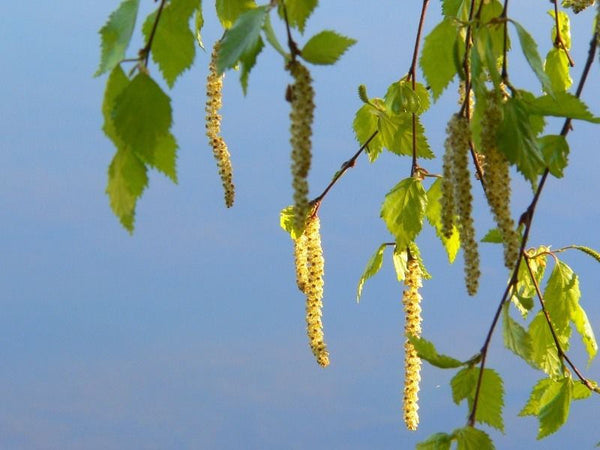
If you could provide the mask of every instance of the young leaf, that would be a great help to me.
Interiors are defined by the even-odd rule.
[[[446,238],[442,231],[441,212],[441,179],[438,178],[431,186],[427,192],[427,205],[425,214],[430,225],[434,227],[436,234],[441,241],[447,253],[448,259],[450,263],[453,263],[460,247],[460,239],[458,230],[456,226],[453,226],[452,234],[450,238]]]
[[[458,405],[463,399],[469,399],[473,397],[473,393],[476,387],[479,372],[479,368],[471,366],[462,369],[452,378],[451,383],[453,401]]]
[[[109,17],[107,22],[100,31],[102,52],[100,64],[95,76],[111,71],[125,58],[125,53],[129,44],[135,25],[139,4],[139,0],[124,0],[120,5]]]
[[[155,82],[147,75],[141,72],[128,84],[114,101],[113,120],[116,132],[126,146],[128,146],[145,160],[152,161],[159,137],[167,135],[172,122],[170,99]]]
[[[405,248],[410,242],[414,240],[421,230],[427,202],[426,193],[420,181],[412,177],[410,177],[398,183],[386,196],[380,214],[388,229],[396,239],[396,243],[399,248]]]
[[[578,278],[566,263],[558,261],[555,266],[548,280],[544,294],[546,309],[550,317],[556,333],[560,335],[564,334],[563,330],[569,326],[569,322],[573,309],[579,305],[580,292]]]
[[[453,431],[453,435],[457,442],[457,450],[494,450],[495,448],[491,438],[483,431],[469,426],[467,426]]]
[[[550,80],[554,93],[564,92],[571,87],[573,80],[571,79],[569,71],[570,67],[568,58],[565,52],[562,48],[553,48],[547,54],[544,67],[545,72]]]
[[[570,22],[569,15],[563,11],[559,11],[558,20],[560,28],[560,34],[562,42],[568,51],[571,47],[571,41]],[[552,41],[555,42],[557,35],[556,25],[555,14],[554,10],[549,10],[548,13],[552,18],[554,23],[555,23],[552,29]]]
[[[408,256],[408,251],[405,249],[399,250],[396,245],[392,256],[393,262],[398,281],[401,282],[405,279],[405,275],[407,270]],[[423,275],[427,272],[422,268]],[[427,278],[425,275],[423,278]]]
[[[545,378],[538,381],[534,387],[526,404],[523,408],[518,415],[522,417],[530,415],[532,416],[536,416],[539,414],[541,407],[541,400],[543,396],[546,391],[555,381],[550,378]]]
[[[417,337],[413,335],[408,335],[407,338],[413,345],[417,352],[419,357],[425,360],[434,366],[443,369],[461,367],[464,363],[450,356],[438,354],[432,342],[429,341],[421,337]]]
[[[450,450],[452,440],[452,436],[448,434],[444,433],[435,433],[427,438],[426,440],[416,444],[416,450]]]
[[[452,80],[457,72],[455,64],[454,52],[456,43],[459,38],[458,30],[452,19],[445,18],[425,37],[420,62],[423,74],[433,94],[434,100],[437,100],[446,87]]]
[[[215,4],[217,15],[224,29],[228,29],[232,26],[241,14],[256,7],[256,4],[254,0],[216,0]]]
[[[178,146],[175,137],[170,133],[160,136],[157,141],[156,150],[154,153],[154,159],[151,161],[144,161],[148,164],[168,177],[175,183],[178,181],[177,176],[176,164],[177,160],[177,152]]]
[[[503,310],[503,337],[505,346],[523,359],[529,364],[535,365],[534,364],[531,359],[532,348],[531,337],[523,327],[510,317],[509,308],[509,303],[505,303]]]
[[[192,65],[195,55],[195,37],[189,26],[190,17],[198,8],[199,0],[181,0],[167,4],[163,9],[153,37],[151,52],[153,60],[158,66],[168,86],[172,88],[178,76]],[[152,31],[156,17],[156,12],[149,15],[144,24],[143,29],[144,37],[148,40]]]
[[[258,54],[263,50],[264,44],[261,37],[259,37],[254,46],[255,47],[249,47],[247,51],[242,54],[240,58],[241,68],[240,81],[244,95],[246,95],[247,91],[248,83],[248,77],[251,70],[255,65]]]
[[[412,89],[412,83],[402,80],[390,85],[384,97],[386,108],[394,114],[409,113],[414,113],[419,115],[426,111],[430,106],[429,95],[426,88],[420,83],[415,83],[415,90]]]
[[[587,386],[583,384],[584,383],[579,381],[573,382],[572,380],[572,396],[573,400],[580,400],[585,399],[591,396],[592,392]],[[592,386],[596,383],[592,382]]]
[[[523,53],[528,63],[534,72],[544,89],[544,91],[553,96],[554,92],[549,78],[544,71],[542,61],[537,49],[537,44],[530,34],[517,22],[509,18],[510,21],[516,28]]]
[[[503,399],[504,392],[502,379],[497,372],[491,369],[484,369],[479,395],[479,399],[476,414],[476,421],[485,423],[502,431],[504,430],[502,415],[502,409],[504,404]],[[470,366],[458,372],[451,382],[454,402],[458,404],[466,397],[470,411],[474,402],[475,391],[480,369],[477,367]]]
[[[205,49],[201,33],[204,23],[204,19],[201,0],[200,0],[196,13],[194,23],[194,33],[198,44],[203,50]]]
[[[368,262],[366,267],[359,281],[357,289],[357,295],[356,300],[359,301],[361,296],[363,287],[366,280],[374,276],[381,268],[383,260],[383,255],[384,251],[387,246],[386,244],[382,244],[371,257]]]
[[[566,421],[568,417],[572,398],[572,381],[569,376],[560,380],[554,381],[550,384],[541,397],[539,405],[540,407],[538,416],[539,420],[539,426],[537,439],[541,439],[557,431]]]
[[[301,57],[308,62],[315,64],[326,65],[335,63],[349,47],[356,43],[356,40],[344,36],[328,29],[317,34],[310,38],[301,51]]]
[[[502,235],[501,231],[497,228],[494,228],[489,230],[486,234],[481,240],[481,242],[492,243],[501,244],[503,241]]]
[[[565,137],[561,135],[545,135],[537,140],[547,167],[552,175],[558,178],[563,178],[563,169],[567,167],[568,161],[569,147]]]
[[[279,2],[279,13],[282,19],[287,15],[287,19],[290,26],[293,27],[298,28],[302,34],[304,31],[305,25],[307,20],[317,6],[318,0],[285,0],[285,15],[283,9],[283,2]]]
[[[369,104],[364,104],[356,113],[353,123],[353,129],[359,145],[363,145],[372,135],[373,133],[377,131],[378,117],[376,108]],[[374,162],[381,153],[383,149],[383,143],[381,135],[378,133],[370,142],[367,148],[367,152],[370,162]]]
[[[135,209],[137,200],[142,194],[148,183],[147,171],[145,166],[141,160],[129,149],[119,149],[113,159],[109,167],[108,174],[108,181],[106,192],[109,197],[111,208],[122,224],[130,233],[133,232],[135,215]]]
[[[588,355],[588,366],[598,353],[598,346],[593,329],[586,314],[584,309],[578,304],[571,310],[571,318],[578,332],[581,336]]]
[[[574,95],[566,92],[559,92],[553,96],[545,95],[539,97],[523,98],[523,102],[527,111],[531,114],[550,116],[563,117],[579,120],[587,121],[593,123],[600,123],[600,118],[595,116],[589,112],[587,105],[581,100]]]
[[[398,114],[394,114],[390,111],[383,111],[377,110],[378,119],[378,129],[385,147],[392,152],[401,155],[412,155],[412,148],[413,144],[412,139],[413,135],[412,120],[412,114],[404,113]],[[434,157],[425,135],[424,130],[419,117],[415,117],[417,134],[416,141],[418,157],[430,159]]]
[[[263,25],[263,29],[267,42],[271,44],[271,45],[279,54],[283,56],[286,61],[290,59],[290,55],[286,51],[279,42],[272,27],[270,16],[271,15],[267,14]]]
[[[268,10],[268,6],[263,6],[248,10],[240,15],[232,27],[226,31],[220,46],[217,62],[217,69],[219,73],[223,73],[226,69],[234,67],[243,56],[256,51],[257,43],[260,38],[260,32]]]
[[[123,71],[120,65],[117,65],[112,71],[107,81],[103,102],[102,109],[104,119],[103,130],[107,136],[111,139],[116,147],[119,148],[123,146],[115,129],[112,112],[114,108],[116,98],[120,95],[122,91],[126,88],[130,81]]]
[[[291,205],[281,210],[280,215],[280,224],[281,228],[288,232],[293,240],[298,239],[303,233],[305,229],[300,229],[296,227],[296,223],[295,216],[294,207],[295,206]]]
[[[504,154],[511,163],[515,164],[520,172],[529,180],[534,182],[545,166],[544,161],[536,140],[536,133],[534,129],[534,125],[530,119],[530,112],[521,98],[513,97],[508,100],[503,106],[504,118],[498,129],[497,136],[498,149]]]
[[[544,314],[540,310],[529,325],[529,334],[531,337],[532,347],[531,358],[532,362],[551,377],[558,377],[562,375],[563,371],[563,367],[559,357],[555,342]],[[558,337],[559,342],[563,351],[567,351],[571,329],[570,327],[566,327]]]

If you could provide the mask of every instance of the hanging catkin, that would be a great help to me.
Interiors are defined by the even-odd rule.
[[[296,279],[297,287],[301,292],[306,293],[306,287],[308,280],[308,272],[307,237],[305,231],[304,233],[294,240],[294,255],[296,274]]]
[[[306,295],[306,313],[307,333],[311,349],[317,361],[321,366],[325,367],[329,365],[329,354],[324,339],[322,320],[323,294],[324,278],[324,261],[320,235],[320,222],[318,216],[315,214],[307,219],[305,231],[306,238],[307,274],[307,278],[304,287],[304,291]]]
[[[467,119],[455,113],[450,120],[447,127],[447,138],[445,142],[444,169],[444,178],[448,172],[448,178],[442,185],[442,207],[447,209],[449,201],[443,197],[452,196],[455,211],[458,215],[460,239],[464,251],[465,271],[465,281],[468,294],[473,295],[477,292],[480,274],[479,265],[479,255],[472,215],[472,200],[470,174],[468,167],[468,159],[471,137],[469,123]],[[454,216],[454,211],[442,211],[442,220],[446,214]],[[448,232],[445,227],[444,233]],[[447,170],[446,165],[450,166]]]
[[[314,91],[311,85],[311,80],[309,70],[297,60],[293,60],[286,65],[294,80],[288,91],[288,99],[291,103],[290,119],[291,123],[291,144],[292,148],[291,159],[291,165],[295,220],[295,226],[300,229],[304,224],[309,207],[309,202],[308,198],[309,190],[307,177],[311,164],[311,147],[312,125],[314,113]]]
[[[224,191],[225,203],[228,208],[233,205],[235,192],[232,180],[232,168],[229,151],[224,140],[220,135],[221,129],[221,116],[219,112],[222,102],[223,75],[219,75],[216,66],[216,62],[220,43],[218,40],[214,45],[209,66],[209,70],[206,87],[207,91],[206,112],[206,133],[217,164]]]
[[[486,157],[486,169],[484,177],[487,199],[503,239],[505,266],[510,269],[514,267],[519,253],[520,239],[510,212],[510,180],[509,163],[505,156],[497,149],[496,138],[498,126],[502,119],[501,100],[499,93],[494,91],[486,93],[486,104],[481,122],[481,148]]]
[[[414,347],[407,338],[405,344],[405,378],[403,404],[403,413],[405,423],[408,429],[414,431],[417,429],[419,421],[418,408],[418,396],[420,379],[421,361]],[[403,293],[402,302],[404,306],[405,316],[405,335],[419,337],[421,334],[421,307],[420,305],[422,298],[418,290],[422,285],[422,271],[418,261],[415,259],[410,259],[407,264],[404,283],[406,287]]]

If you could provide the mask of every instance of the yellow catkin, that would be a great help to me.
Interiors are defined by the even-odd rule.
[[[440,201],[441,205],[441,212],[442,234],[447,238],[451,237],[455,223],[456,207],[453,182],[454,178],[454,147],[450,145],[452,141],[450,139],[450,122],[446,130],[448,137],[445,142],[445,152],[443,158],[443,174],[441,188],[442,193]]]
[[[308,274],[305,286],[306,302],[306,313],[307,333],[311,349],[318,363],[323,367],[329,366],[329,354],[324,339],[322,320],[323,294],[324,278],[324,261],[320,235],[320,222],[318,216],[314,215],[308,218],[305,229],[306,241],[307,266]]]
[[[418,356],[416,350],[407,338],[405,342],[405,378],[403,404],[403,413],[405,423],[408,429],[414,431],[417,429],[419,421],[418,408],[418,396],[420,380],[421,360]],[[407,266],[404,283],[407,286],[403,293],[402,301],[404,306],[405,316],[405,334],[419,337],[421,334],[421,302],[422,298],[418,290],[422,285],[422,271],[418,261],[415,259],[409,259]]]
[[[294,240],[294,254],[296,274],[296,280],[297,286],[300,291],[305,292],[308,280],[307,253],[307,238],[305,232],[300,236]]]
[[[206,133],[213,151],[217,164],[224,191],[225,202],[227,207],[233,206],[235,192],[232,180],[232,168],[230,156],[227,146],[224,140],[220,135],[221,129],[221,116],[219,113],[222,103],[223,76],[217,73],[216,62],[219,46],[220,44],[218,40],[214,45],[209,66],[209,72],[207,78],[207,99],[205,108],[206,114]]]
[[[291,165],[295,218],[296,227],[301,229],[309,208],[308,194],[309,190],[307,179],[311,164],[311,146],[312,126],[314,114],[314,91],[311,85],[311,78],[308,69],[295,59],[288,64],[287,68],[295,81],[288,89],[288,99],[291,103],[290,119],[291,123],[291,144],[292,148],[291,159]]]
[[[470,173],[468,167],[468,159],[471,137],[469,121],[455,113],[451,119],[447,127],[448,136],[445,143],[447,153],[449,148],[452,156],[453,177],[452,182],[457,212],[460,220],[459,224],[460,240],[464,251],[465,269],[465,281],[468,294],[473,296],[477,292],[480,274],[479,263],[479,255],[472,215],[472,205],[473,201],[471,190]]]
[[[487,199],[503,239],[504,251],[504,260],[506,268],[513,268],[518,257],[520,244],[520,237],[515,228],[515,224],[512,218],[510,210],[510,180],[509,163],[505,156],[497,149],[496,140],[498,125],[502,121],[501,98],[496,92],[489,92],[486,96],[486,104],[481,123],[482,128],[481,135],[481,147],[486,157],[487,167],[484,177]]]

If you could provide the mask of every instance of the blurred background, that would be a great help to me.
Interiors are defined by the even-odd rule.
[[[248,95],[244,98],[235,72],[226,73],[222,131],[232,154],[237,195],[235,208],[226,210],[213,157],[204,133],[205,83],[209,52],[198,51],[195,66],[180,78],[171,92],[175,132],[179,145],[179,185],[154,172],[137,209],[135,234],[129,236],[113,215],[105,193],[106,171],[115,149],[102,132],[101,104],[106,77],[92,78],[99,62],[99,30],[119,2],[8,2],[0,19],[0,51],[2,55],[0,120],[0,449],[408,449],[434,432],[450,432],[466,423],[467,405],[453,405],[448,382],[455,373],[424,365],[420,397],[421,426],[417,432],[407,432],[402,421],[403,359],[402,286],[396,281],[389,253],[379,274],[367,282],[360,305],[355,302],[356,285],[370,255],[390,237],[378,214],[385,193],[410,172],[410,160],[386,153],[372,166],[364,156],[331,191],[320,210],[326,265],[324,323],[332,364],[325,370],[316,365],[305,337],[304,299],[295,286],[291,239],[279,226],[279,210],[291,202],[289,163],[289,105],[283,98],[289,79],[280,56],[267,47],[250,75]],[[302,43],[321,29],[332,29],[358,40],[335,67],[312,67],[317,103],[313,143],[312,195],[319,194],[335,171],[358,149],[350,124],[360,104],[355,88],[364,82],[371,96],[383,96],[388,85],[408,72],[421,2],[323,2],[308,23]],[[499,246],[482,244],[482,287],[475,299],[465,295],[461,254],[452,267],[429,226],[418,239],[426,266],[434,277],[423,286],[424,336],[436,343],[438,350],[464,360],[480,349],[507,280]],[[578,121],[569,137],[571,152],[564,180],[550,179],[537,209],[530,244],[558,247],[574,243],[599,248],[597,199],[598,127]],[[597,423],[598,398],[573,404],[567,426],[538,443],[536,418],[517,418],[536,380],[543,377],[502,347],[501,333],[496,332],[488,366],[499,371],[505,382],[505,435],[485,427],[499,449],[535,449],[592,448],[600,439]],[[600,332],[599,265],[585,255],[569,253],[563,257],[580,276],[583,304],[598,336]],[[510,16],[521,22],[538,40],[542,56],[551,48],[549,5],[530,1],[511,4]],[[457,109],[455,83],[423,118],[433,151],[441,155],[447,118]],[[577,81],[586,57],[594,13],[587,11],[573,18],[573,78]],[[510,63],[513,84],[538,92],[538,86],[515,41]],[[583,95],[595,114],[600,114],[599,69],[596,63]],[[205,2],[204,40],[208,49],[221,34],[211,2]],[[531,188],[516,175],[512,207],[517,218],[531,200]],[[574,339],[570,355],[591,379],[600,379],[598,361],[588,367],[580,340]],[[486,204],[478,193],[475,209],[480,238],[493,225]],[[440,2],[433,1],[424,27],[430,31],[440,20]],[[133,56],[142,45],[138,29],[129,52]],[[549,121],[547,132],[558,133],[561,121]],[[142,1],[141,14],[149,13],[156,4]],[[440,172],[439,162],[427,162],[429,172]]]

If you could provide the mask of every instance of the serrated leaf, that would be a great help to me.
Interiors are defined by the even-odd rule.
[[[427,199],[426,216],[429,223],[434,227],[436,234],[441,241],[447,253],[448,259],[450,263],[453,263],[460,248],[460,238],[458,230],[456,226],[454,226],[450,238],[446,238],[442,231],[441,212],[442,212],[441,203],[441,179],[438,178],[431,186],[427,192]]]
[[[198,7],[196,11],[194,23],[194,28],[196,40],[201,49],[205,49],[203,41],[201,32],[204,24],[204,20],[201,0],[200,0]]]
[[[298,29],[302,34],[304,31],[306,22],[318,4],[318,0],[286,0],[285,5],[287,17],[290,26]],[[280,4],[278,11],[282,19],[286,16],[283,11],[283,2],[279,2]]]
[[[538,367],[550,376],[555,378],[562,376],[563,369],[553,337],[544,314],[540,310],[529,325],[529,334],[531,337],[532,346],[531,359]],[[568,350],[568,343],[571,329],[567,326],[558,337],[563,352]]]
[[[417,352],[419,357],[434,366],[443,369],[461,367],[464,363],[452,357],[438,353],[433,343],[422,337],[418,337],[413,335],[407,335],[407,339],[412,343]]]
[[[364,104],[356,113],[353,123],[353,129],[358,143],[362,146],[377,130],[378,117],[376,108],[369,104]],[[381,135],[378,133],[370,142],[366,149],[370,162],[374,162],[382,152],[383,148],[383,143]]]
[[[168,86],[172,88],[178,76],[192,65],[195,55],[195,43],[196,37],[189,27],[190,16],[198,9],[199,0],[177,0],[169,3],[163,9],[155,31],[151,49],[152,59],[158,66]],[[148,16],[143,26],[144,37],[148,40],[153,28],[157,13],[155,12]]]
[[[427,438],[425,441],[420,442],[416,444],[416,450],[450,450],[452,438],[452,436],[448,434],[444,433],[435,433]]]
[[[583,384],[584,383],[580,381],[572,382],[572,396],[573,400],[580,400],[585,399],[591,396],[592,392],[587,386]]]
[[[270,16],[271,15],[267,14],[263,26],[263,31],[265,32],[265,36],[267,40],[276,51],[283,56],[286,61],[290,59],[290,56],[283,47],[278,40],[272,27]]]
[[[420,83],[415,83],[415,89],[413,92],[412,83],[403,80],[391,84],[388,89],[384,97],[386,108],[390,110],[393,114],[408,113],[413,113],[419,115],[426,111],[430,107],[429,95],[426,88]]]
[[[598,346],[593,329],[585,311],[578,303],[571,311],[571,318],[579,334],[581,335],[583,343],[588,354],[588,366],[598,353]]]
[[[505,303],[503,307],[503,331],[504,345],[510,350],[523,359],[529,364],[533,364],[531,359],[532,347],[531,338],[525,329],[510,317],[509,308],[509,303]]]
[[[468,426],[454,430],[453,435],[457,442],[457,450],[494,450],[495,448],[491,439],[484,431]]]
[[[248,83],[248,77],[251,70],[254,66],[256,62],[257,57],[263,49],[264,45],[262,38],[259,37],[254,47],[250,48],[245,52],[241,55],[240,60],[241,66],[240,81],[244,95],[246,95],[247,91]]]
[[[281,228],[288,232],[293,240],[297,240],[303,233],[304,229],[300,229],[296,227],[296,221],[295,216],[294,207],[295,206],[291,205],[281,210],[280,215],[280,224]]]
[[[109,167],[108,174],[108,181],[106,192],[109,197],[111,208],[122,224],[130,233],[133,232],[135,216],[135,211],[137,199],[141,196],[148,183],[148,180],[146,168],[142,161],[129,149],[119,149],[113,159]]]
[[[315,64],[323,65],[334,64],[350,46],[357,42],[356,40],[344,36],[330,30],[325,30],[311,37],[301,50],[301,57],[308,62]]]
[[[503,239],[501,231],[497,228],[494,228],[489,230],[486,234],[481,240],[481,242],[492,243],[500,244],[503,243]]]
[[[485,423],[502,431],[504,428],[502,416],[502,409],[504,404],[503,399],[504,392],[502,379],[497,372],[491,369],[484,369],[480,388],[478,404],[476,415],[476,421]],[[477,367],[471,366],[463,369],[456,374],[451,381],[453,400],[457,405],[466,398],[471,411],[473,403],[480,369]]]
[[[590,113],[586,104],[574,95],[566,92],[557,92],[555,96],[545,95],[535,98],[524,98],[523,102],[528,112],[532,114],[547,116],[563,117],[578,120],[582,120],[594,123],[600,123],[600,118],[594,116]]]
[[[557,431],[566,421],[568,417],[572,398],[572,381],[568,376],[562,379],[551,383],[544,392],[540,399],[539,404],[540,407],[538,416],[539,420],[539,426],[537,439],[541,439]]]
[[[448,18],[452,18],[457,16],[460,8],[463,4],[463,0],[442,0],[442,11],[444,16]]]
[[[398,114],[394,114],[389,111],[383,111],[377,110],[378,119],[378,129],[382,139],[384,147],[393,153],[401,155],[412,155],[413,140],[412,115],[407,113]],[[415,117],[417,134],[416,138],[417,152],[418,157],[429,159],[434,157],[425,135],[424,130],[419,117]]]
[[[380,214],[388,229],[396,239],[396,245],[401,249],[406,247],[410,242],[414,240],[421,230],[427,202],[426,193],[420,181],[412,177],[410,177],[398,183],[386,196]]]
[[[519,268],[517,283],[511,294],[511,300],[520,311],[525,318],[527,313],[533,308],[533,299],[537,294],[535,287],[528,270],[525,261],[521,261]],[[527,252],[529,259],[529,264],[539,285],[544,275],[546,266],[546,255],[544,252],[550,250],[546,247],[542,246],[537,249]]]
[[[254,0],[216,0],[215,4],[217,15],[224,29],[228,29],[232,26],[241,14],[256,7],[256,4]]]
[[[175,138],[170,132],[165,135],[159,136],[154,154],[154,159],[151,161],[146,161],[149,165],[162,173],[172,180],[174,183],[178,183],[176,166],[177,158],[177,152],[178,146]]]
[[[122,145],[115,129],[112,112],[113,111],[116,99],[128,85],[130,81],[128,77],[127,77],[119,64],[112,70],[107,82],[103,101],[102,110],[104,119],[103,130],[107,136],[111,139],[117,148],[122,147]]]
[[[405,279],[405,275],[407,271],[408,255],[408,251],[405,249],[401,250],[400,251],[396,245],[392,256],[393,262],[394,267],[398,281],[401,282]],[[426,278],[425,276],[422,278]]]
[[[359,301],[361,296],[363,287],[366,280],[374,276],[381,268],[383,260],[383,253],[388,244],[381,244],[374,254],[371,257],[367,263],[366,267],[364,271],[359,280],[357,288],[357,295],[356,300]]]
[[[526,404],[518,414],[521,417],[530,415],[532,416],[536,416],[539,414],[541,407],[540,401],[545,392],[555,381],[550,378],[546,378],[539,380],[533,388],[529,398]]]
[[[126,86],[115,100],[112,116],[116,132],[125,145],[128,146],[145,160],[152,161],[159,137],[167,134],[172,123],[170,99],[154,81],[144,73],[138,73],[134,79]]]
[[[547,311],[551,319],[555,332],[559,335],[563,334],[563,330],[569,326],[569,319],[574,308],[579,305],[580,292],[578,278],[571,268],[561,261],[558,261],[555,266],[548,280],[544,293],[544,298]]]
[[[260,33],[268,10],[268,6],[262,6],[247,11],[241,14],[231,28],[227,30],[222,39],[218,54],[217,63],[217,70],[220,74],[227,69],[233,67],[243,58],[245,54],[255,52],[260,37]]]
[[[531,35],[517,22],[511,19],[509,19],[516,29],[524,56],[540,82],[545,92],[553,96],[554,92],[549,78],[543,70],[543,64],[537,48],[537,44]]]
[[[437,100],[441,94],[455,76],[457,72],[454,53],[457,40],[460,40],[458,30],[452,19],[446,18],[439,23],[425,38],[421,55],[419,62],[426,80],[431,89],[434,100]]]
[[[559,11],[559,18],[560,32],[561,38],[567,50],[571,48],[570,20],[568,14],[562,11]],[[552,18],[554,22],[554,25],[552,29],[552,42],[555,42],[557,34],[556,25],[555,14],[554,10],[549,10],[548,13]]]
[[[546,165],[552,175],[558,178],[562,178],[564,169],[568,164],[569,147],[565,137],[561,135],[547,135],[537,139]]]
[[[543,170],[545,166],[542,154],[536,139],[535,124],[531,123],[530,112],[526,107],[523,101],[518,98],[513,97],[503,104],[503,120],[499,126],[497,134],[497,140],[498,148],[506,157],[511,163],[516,164],[518,170],[531,182],[535,182],[537,177]]]
[[[547,54],[544,66],[544,70],[551,82],[552,88],[555,93],[567,91],[571,86],[573,81],[570,75],[570,67],[568,57],[563,49],[553,48]]]
[[[139,5],[139,0],[124,0],[119,6],[109,17],[108,22],[100,29],[102,51],[100,64],[95,76],[111,71],[125,58],[125,53],[129,44],[136,22]]]

